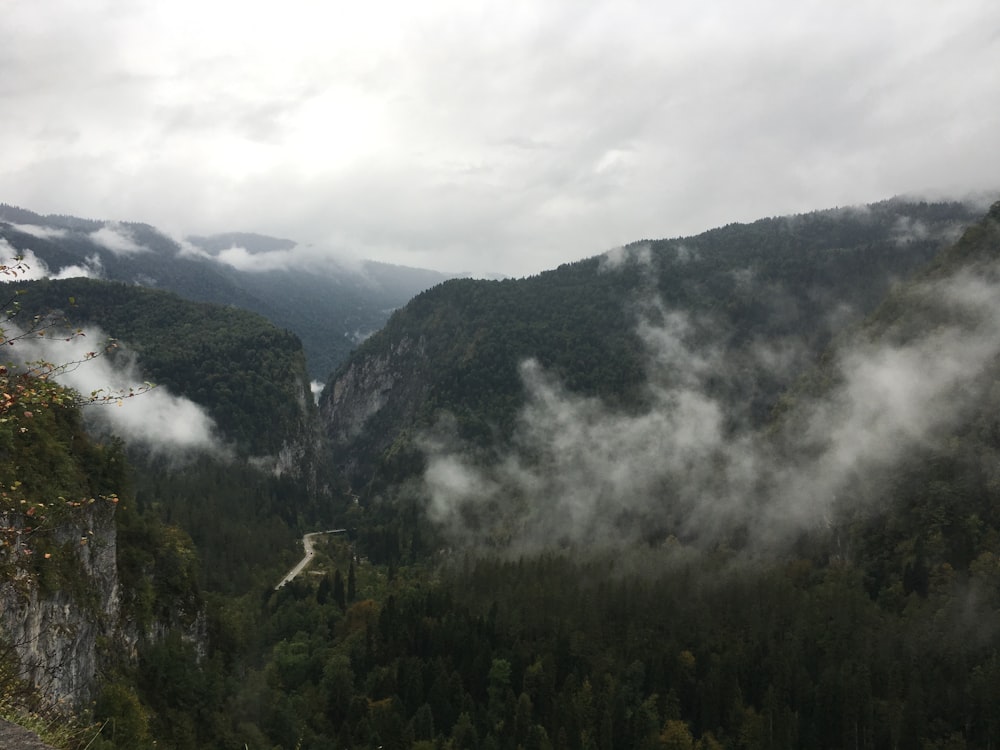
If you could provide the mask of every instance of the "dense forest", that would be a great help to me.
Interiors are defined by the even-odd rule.
[[[887,204],[733,225],[691,239],[643,242],[529,279],[497,282],[450,281],[418,296],[357,350],[330,381],[322,409],[333,452],[324,447],[296,338],[238,309],[195,305],[159,292],[90,281],[32,283],[21,297],[25,316],[58,307],[71,327],[97,322],[134,354],[151,380],[203,404],[235,448],[230,457],[190,456],[183,462],[113,440],[72,442],[85,456],[87,489],[31,486],[42,493],[117,495],[118,562],[130,618],[145,627],[135,658],[106,658],[99,695],[64,746],[194,748],[741,748],[990,748],[1000,743],[1000,352],[995,335],[1000,283],[1000,203],[978,221],[956,204]],[[359,432],[339,431],[331,403],[339,380],[400,355],[394,390]],[[14,440],[50,440],[56,462],[89,418],[70,403],[60,427],[11,435],[3,447],[5,485],[22,469]],[[303,435],[317,440],[301,459],[313,468],[285,474],[256,468],[253,459]],[[281,574],[295,562],[298,534],[328,527],[347,531],[323,537],[308,572],[276,590]]]
[[[418,295],[333,374],[321,403],[340,466],[358,488],[370,486],[372,494],[422,470],[422,452],[413,442],[414,427],[430,427],[444,413],[451,415],[462,438],[482,447],[511,434],[526,399],[519,364],[530,358],[574,393],[595,397],[616,408],[641,408],[647,399],[652,367],[660,378],[677,364],[653,359],[643,333],[667,312],[682,311],[691,327],[686,345],[696,353],[724,349],[726,362],[704,386],[722,405],[732,430],[765,424],[777,399],[815,360],[837,333],[859,322],[881,302],[893,283],[922,267],[979,215],[957,202],[931,204],[892,200],[857,209],[840,209],[731,225],[688,238],[641,242],[529,278],[494,282],[451,280]],[[408,374],[385,398],[387,403],[355,430],[344,432],[334,396],[350,371],[380,360]]]

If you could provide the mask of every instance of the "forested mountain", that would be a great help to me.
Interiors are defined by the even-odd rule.
[[[0,713],[19,716],[39,705],[56,713],[41,724],[71,724],[62,712],[73,709],[121,722],[120,744],[98,742],[95,747],[144,746],[148,706],[159,701],[163,691],[181,689],[177,677],[198,665],[213,644],[211,632],[220,604],[258,586],[268,587],[294,559],[299,527],[322,523],[332,514],[329,476],[301,344],[293,334],[246,310],[188,301],[166,291],[87,278],[10,283],[2,336],[11,345],[2,376],[0,468],[0,591],[4,612],[0,625]],[[164,707],[158,720],[183,732],[191,720]],[[99,737],[83,725],[65,735],[66,741],[87,744]],[[54,385],[57,379],[76,386],[77,392]],[[138,673],[151,680],[138,686]]]
[[[656,387],[612,406],[549,381],[525,380],[534,391],[511,427],[510,452],[484,452],[471,442],[438,462],[431,453],[419,501],[437,523],[431,527],[420,512],[359,535],[359,548],[380,558],[360,562],[334,540],[324,549],[326,576],[317,584],[296,581],[251,616],[265,659],[253,666],[248,651],[230,651],[248,669],[226,737],[258,746],[473,748],[956,748],[996,746],[1000,729],[1000,644],[994,622],[998,606],[997,397],[996,290],[1000,240],[1000,205],[913,278],[896,286],[868,319],[828,341],[822,357],[799,376],[768,419],[727,420],[708,407],[730,397],[710,377],[726,361],[711,355],[699,332],[665,316],[653,319],[641,340],[661,342],[645,372]],[[605,536],[553,534],[549,516],[531,515],[531,504],[552,506],[563,523],[588,531],[586,502],[625,509],[640,519],[596,526]],[[505,537],[480,533],[496,511],[510,520]],[[370,404],[401,385],[380,373]],[[524,513],[546,533],[516,526],[517,514]],[[385,519],[374,503],[351,517]],[[662,412],[684,416],[693,407],[694,421],[651,417]],[[455,514],[441,514],[443,501],[455,503]],[[445,343],[414,342],[426,352]],[[411,513],[401,494],[394,508]]]
[[[125,364],[130,351],[142,375],[204,407],[226,451],[158,451],[148,443],[96,449],[95,466],[130,457],[133,481],[116,465],[101,476],[125,485],[131,516],[117,511],[118,561],[137,618],[148,624],[173,611],[199,613],[160,627],[129,662],[108,668],[91,719],[115,727],[84,738],[94,749],[156,745],[171,748],[599,748],[912,748],[919,750],[996,747],[1000,735],[1000,426],[1000,203],[980,217],[959,204],[889,203],[732,225],[691,238],[640,243],[531,278],[496,282],[450,281],[421,294],[361,346],[326,387],[321,410],[343,479],[318,459],[315,473],[261,460],[315,418],[295,338],[245,311],[193,304],[154,290],[82,280],[28,284],[17,316],[58,308],[74,327],[97,322],[122,345],[97,359]],[[276,591],[277,575],[294,562],[296,532],[346,527],[347,533],[321,537],[310,570]]]
[[[312,379],[324,380],[359,342],[383,325],[390,313],[420,291],[449,278],[443,273],[366,261],[351,265],[324,258],[312,248],[299,248],[294,241],[244,233],[173,238],[146,224],[106,222],[59,216],[44,216],[4,204],[0,206],[0,250],[9,245],[8,255],[30,254],[30,263],[42,262],[51,277],[86,276],[169,290],[191,300],[236,306],[259,313],[278,326],[295,332],[304,344]]]
[[[26,282],[18,299],[20,309],[13,321],[53,312],[68,330],[92,324],[135,354],[139,367],[148,379],[203,406],[219,428],[219,441],[228,441],[243,455],[277,454],[285,443],[300,439],[313,408],[302,345],[293,333],[278,328],[258,315],[235,307],[191,302],[169,292],[120,283],[75,278]],[[99,347],[104,342],[94,341],[92,346]]]
[[[649,397],[650,348],[657,345],[644,338],[667,318],[685,326],[685,345],[700,353],[725,350],[726,368],[716,368],[705,387],[721,403],[729,429],[762,425],[783,389],[807,368],[838,331],[861,319],[879,303],[893,283],[920,268],[979,216],[975,209],[956,203],[913,203],[896,199],[859,208],[839,209],[731,225],[689,238],[641,242],[526,279],[492,282],[455,279],[419,295],[340,367],[327,387],[322,405],[327,430],[356,486],[365,486],[374,476],[389,481],[420,470],[420,453],[412,444],[415,428],[428,428],[445,412],[455,420],[459,435],[481,446],[511,432],[527,394],[518,367],[529,359],[573,392],[625,409],[640,407]],[[660,378],[678,363],[657,365]]]
[[[257,566],[281,568],[276,556],[293,554],[293,532],[304,517],[310,524],[330,515],[328,492],[331,482],[301,344],[296,337],[256,314],[234,307],[192,302],[160,289],[87,279],[29,281],[23,285],[13,323],[30,320],[43,312],[54,313],[58,324],[48,338],[84,329],[83,349],[102,351],[108,336],[118,347],[107,356],[116,367],[91,374],[89,381],[102,388],[115,383],[114,371],[132,372],[133,381],[154,383],[157,389],[126,404],[122,420],[104,419],[112,405],[90,414],[94,427],[124,437],[136,474],[139,503],[155,511],[163,521],[178,524],[193,537],[204,561],[205,580],[212,589],[241,590],[258,576]],[[87,373],[93,363],[85,362],[71,376]],[[50,357],[71,357],[56,346]]]

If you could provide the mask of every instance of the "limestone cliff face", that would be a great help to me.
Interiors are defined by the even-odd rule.
[[[301,372],[294,382],[294,397],[297,413],[293,428],[285,431],[280,448],[272,455],[252,457],[250,462],[260,469],[278,476],[286,475],[298,479],[305,480],[307,487],[314,491],[317,485],[318,463],[322,448],[322,432],[317,408],[303,364]]]
[[[93,699],[103,650],[110,648],[127,653],[134,652],[135,640],[120,627],[121,605],[116,559],[116,536],[114,522],[114,505],[102,500],[77,510],[49,531],[46,548],[54,550],[49,558],[31,549],[31,537],[26,535],[19,549],[8,552],[9,569],[16,572],[0,586],[0,630],[6,647],[13,649],[23,679],[34,685],[50,702],[73,709]],[[57,565],[63,572],[58,576],[52,571]]]
[[[369,455],[380,452],[392,444],[396,437],[392,428],[405,423],[418,411],[428,393],[430,378],[426,375],[429,364],[424,339],[404,335],[380,350],[355,356],[326,388],[320,406],[322,420],[326,434],[336,451],[344,449],[357,441],[366,443]],[[343,460],[349,473],[354,461],[347,455]]]

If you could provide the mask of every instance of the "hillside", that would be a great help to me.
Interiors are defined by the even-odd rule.
[[[1000,206],[963,223],[967,208],[895,202],[729,226],[691,239],[646,242],[528,279],[494,282],[450,281],[419,295],[353,355],[327,387],[321,410],[338,462],[352,472],[350,489],[338,483],[317,439],[314,477],[258,460],[316,418],[297,341],[250,312],[192,303],[161,291],[88,280],[28,283],[19,316],[61,305],[74,326],[98,321],[123,344],[95,361],[131,366],[203,408],[216,425],[216,448],[159,452],[148,442],[103,448],[49,434],[53,457],[72,449],[134,460],[134,486],[115,514],[118,566],[134,619],[157,634],[107,675],[92,717],[118,721],[119,738],[102,735],[93,747],[215,748],[624,748],[908,748],[934,750],[996,746],[1000,739],[1000,642],[995,622],[1000,575]],[[349,532],[318,539],[311,570],[275,592],[274,583],[296,558],[299,532],[337,526]],[[11,440],[39,439],[12,429]]]
[[[201,581],[208,589],[243,590],[259,579],[267,579],[293,557],[299,524],[315,522],[331,514],[326,496],[333,481],[327,465],[301,344],[295,336],[255,314],[239,308],[192,302],[164,290],[89,279],[31,281],[22,285],[16,322],[56,310],[61,323],[48,337],[58,339],[62,330],[72,342],[55,341],[44,352],[53,362],[86,355],[74,352],[102,351],[109,336],[118,347],[62,376],[85,393],[94,388],[125,387],[151,380],[157,388],[118,407],[112,404],[87,410],[90,429],[124,439],[135,473],[137,504],[147,513],[165,523],[179,525],[193,539],[200,556]],[[77,338],[72,333],[79,328],[87,335]]]
[[[295,332],[304,343],[311,378],[323,380],[362,339],[383,325],[390,313],[420,291],[447,279],[446,274],[373,262],[339,263],[313,248],[297,246],[294,241],[242,233],[182,239],[171,237],[146,224],[95,221],[63,216],[44,216],[4,204],[0,206],[0,248],[10,246],[9,255],[30,253],[31,260],[53,277],[86,276],[172,291],[190,300],[237,306],[263,315],[278,326]]]
[[[726,393],[712,379],[727,359],[665,317],[645,335],[662,344],[648,371],[652,387],[621,407],[572,390],[544,372],[525,372],[527,398],[506,445],[488,452],[446,422],[421,445],[428,452],[424,480],[399,489],[393,503],[370,502],[353,516],[382,526],[358,541],[373,559],[360,564],[332,542],[325,549],[327,571],[316,583],[296,580],[258,612],[267,661],[241,691],[230,736],[289,747],[614,748],[764,749],[911,748],[918,750],[994,747],[1000,739],[1000,646],[996,623],[1000,554],[997,305],[1000,205],[873,306],[873,312],[828,341],[820,356],[797,372],[769,420],[726,420]],[[432,342],[428,325],[424,341],[381,352],[382,360],[448,349],[453,340]],[[375,404],[407,384],[383,371],[366,403]],[[476,297],[427,320],[463,319]],[[418,299],[434,301],[449,287],[474,291],[477,285],[449,284]],[[246,709],[251,699],[268,708],[257,715]]]
[[[956,203],[930,204],[893,200],[854,209],[837,209],[720,228],[694,237],[643,242],[526,279],[495,282],[453,280],[419,295],[358,349],[330,380],[322,401],[323,418],[340,460],[358,487],[376,478],[387,482],[421,471],[422,459],[412,442],[414,431],[429,428],[445,413],[455,420],[457,435],[482,447],[511,435],[527,396],[519,367],[528,359],[572,393],[600,399],[612,409],[635,409],[649,403],[651,369],[659,379],[685,376],[656,339],[666,322],[683,326],[683,345],[703,355],[724,354],[726,367],[715,367],[705,387],[725,412],[726,429],[736,430],[763,425],[782,391],[811,364],[836,333],[858,321],[881,301],[893,282],[915,272],[978,217],[974,210]]]

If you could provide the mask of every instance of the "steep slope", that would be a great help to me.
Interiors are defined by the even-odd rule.
[[[48,384],[6,374],[0,380],[0,389],[5,395],[0,426],[0,617],[0,642],[3,646],[0,668],[5,684],[14,674],[27,681],[52,702],[63,701],[78,707],[93,698],[99,666],[100,638],[123,647],[121,595],[116,561],[115,506],[125,485],[117,453],[95,444],[84,434],[79,414],[73,405],[62,405],[63,391]]]
[[[843,471],[838,487],[825,480],[821,486],[833,490],[828,518],[840,520],[842,550],[864,567],[869,594],[891,602],[914,591],[925,598],[933,587],[951,586],[974,576],[991,576],[1000,553],[1000,388],[1000,203],[996,204],[954,244],[905,284],[899,285],[858,329],[843,337],[811,374],[802,380],[783,400],[776,432],[783,442],[785,454],[836,454],[840,463],[851,460],[850,473]],[[851,451],[835,445],[842,434],[850,437]]]
[[[170,293],[132,285],[84,279],[31,282],[24,287],[18,319],[57,310],[68,328],[96,326],[136,355],[138,366],[147,378],[202,405],[220,428],[220,439],[232,442],[239,452],[252,455],[275,455],[290,443],[299,442],[309,429],[313,406],[301,343],[292,333],[278,329],[263,317],[237,308],[190,302]],[[91,345],[100,348],[100,340]]]
[[[234,233],[181,240],[169,237],[147,224],[94,221],[62,216],[42,216],[12,206],[0,205],[0,250],[9,245],[8,255],[29,253],[44,264],[51,277],[88,276],[169,290],[191,300],[238,306],[259,313],[279,326],[294,331],[304,343],[311,378],[324,380],[360,340],[383,325],[392,310],[404,304],[417,293],[449,277],[438,272],[367,262],[352,266],[337,263],[314,248],[300,248],[293,241],[244,233]]]
[[[451,533],[434,538],[433,558],[442,563],[427,574],[415,539],[382,541],[389,589],[358,583],[358,601],[337,603],[332,580],[297,581],[273,599],[263,630],[271,647],[263,678],[241,682],[239,735],[251,721],[264,737],[259,745],[653,748],[990,748],[1000,743],[1000,631],[996,626],[1000,600],[1000,432],[997,428],[1000,336],[1000,210],[998,205],[930,265],[894,287],[872,316],[841,332],[781,403],[776,420],[723,422],[728,393],[712,380],[741,349],[707,344],[669,314],[651,320],[640,341],[661,344],[633,404],[571,391],[539,368],[524,368],[527,395],[506,448],[472,457],[477,445],[465,442],[429,468],[423,488],[437,491],[424,506]],[[354,374],[381,385],[366,404],[391,404],[394,392],[408,385],[406,369],[384,366],[447,350],[453,341],[434,341],[428,325],[411,348],[386,349]],[[507,514],[506,538],[483,533],[491,514]],[[377,539],[360,539],[367,574]],[[448,491],[464,512],[444,515]],[[384,536],[413,533],[407,518]],[[423,382],[429,394],[437,386],[431,370]]]
[[[653,365],[661,377],[684,378],[684,365],[670,362],[671,352],[653,352],[662,344],[652,340],[666,326],[674,326],[690,350],[724,350],[728,367],[713,372],[706,387],[722,405],[729,431],[762,425],[782,390],[813,361],[835,334],[874,308],[893,282],[920,267],[978,216],[973,209],[955,203],[931,204],[893,200],[859,208],[834,210],[728,226],[690,238],[639,242],[617,251],[526,279],[489,282],[454,280],[423,293],[398,312],[341,367],[327,386],[321,405],[326,430],[357,487],[373,480],[390,482],[420,471],[423,459],[411,442],[416,430],[429,428],[445,411],[454,418],[458,435],[483,447],[511,434],[526,396],[519,366],[529,359],[575,394],[599,398],[616,409],[640,409],[649,401],[648,376]]]
[[[243,590],[259,578],[269,580],[293,557],[299,524],[309,525],[330,513],[325,497],[334,479],[329,472],[301,345],[293,334],[279,329],[260,316],[237,308],[191,302],[166,291],[90,279],[29,282],[21,287],[20,308],[15,321],[56,310],[63,316],[69,342],[56,341],[51,359],[67,357],[62,346],[79,346],[102,353],[106,336],[117,340],[118,349],[65,375],[83,391],[153,381],[157,388],[118,407],[110,405],[88,411],[88,422],[94,430],[124,437],[129,458],[134,466],[137,501],[142,511],[191,535],[200,556],[202,582],[208,589]],[[83,338],[73,336],[78,326],[86,332]],[[90,380],[74,380],[86,373]]]

